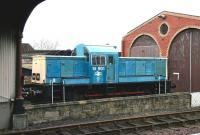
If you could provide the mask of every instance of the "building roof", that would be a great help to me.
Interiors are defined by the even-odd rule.
[[[160,18],[164,18],[167,16],[165,15],[170,15],[178,17],[187,18],[191,19],[200,20],[200,16],[196,16],[187,14],[179,13],[167,11],[163,11],[161,12],[148,20],[143,23],[135,28],[129,31],[125,36],[129,35],[129,34],[138,29],[142,27],[148,23],[152,21],[156,18],[159,17]]]
[[[73,51],[69,49],[65,50],[35,50],[30,44],[26,43],[22,43],[22,50],[23,56],[27,57],[26,56],[41,55],[61,55],[70,56],[72,52]]]
[[[22,43],[22,53],[26,53],[34,51],[34,48],[28,43]]]
[[[28,56],[37,55],[64,55],[68,56],[71,55],[72,51],[73,50],[33,50],[35,51],[31,51],[23,54],[24,55],[30,55]]]

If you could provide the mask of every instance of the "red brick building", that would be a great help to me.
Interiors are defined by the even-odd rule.
[[[168,79],[172,80],[177,86],[176,91],[200,91],[200,84],[199,82],[200,78],[200,74],[198,70],[200,69],[200,17],[196,16],[189,15],[164,11],[150,19],[134,29],[129,32],[123,37],[122,44],[122,56],[127,57],[168,57]]]

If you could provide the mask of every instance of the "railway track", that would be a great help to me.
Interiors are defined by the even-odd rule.
[[[56,126],[50,125],[47,127],[36,128],[32,128],[21,130],[15,130],[7,132],[4,132],[3,135],[37,135],[89,135],[103,135],[107,134],[112,135],[118,135],[122,133],[124,134],[128,133],[135,134],[139,135],[141,131],[149,130],[153,130],[158,128],[162,128],[179,127],[185,126],[189,124],[194,124],[200,122],[200,110],[192,110],[190,111],[181,112],[175,113],[171,113],[153,116],[132,117],[121,119],[106,120],[102,121],[98,121],[87,123],[72,124],[62,125]]]

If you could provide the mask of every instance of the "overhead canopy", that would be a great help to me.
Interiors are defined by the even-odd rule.
[[[0,19],[1,17],[0,25],[1,33],[3,29],[5,32],[9,30],[13,30],[13,29],[17,31],[18,32],[23,32],[24,26],[29,16],[35,7],[44,0],[1,0],[0,3]]]

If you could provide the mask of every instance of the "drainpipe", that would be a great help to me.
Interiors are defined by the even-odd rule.
[[[190,39],[189,48],[190,54],[189,52],[190,64],[189,62],[190,66],[189,64],[190,68],[189,66],[190,73],[190,77],[189,88],[190,86],[189,92],[192,93],[192,31],[190,31]]]
[[[22,73],[22,64],[21,47],[22,37],[23,37],[21,32],[19,32],[18,34],[17,32],[15,39],[16,37],[16,90],[14,108],[14,114],[21,114],[25,113],[25,110],[23,104],[24,99],[22,95],[23,81],[24,83]]]

